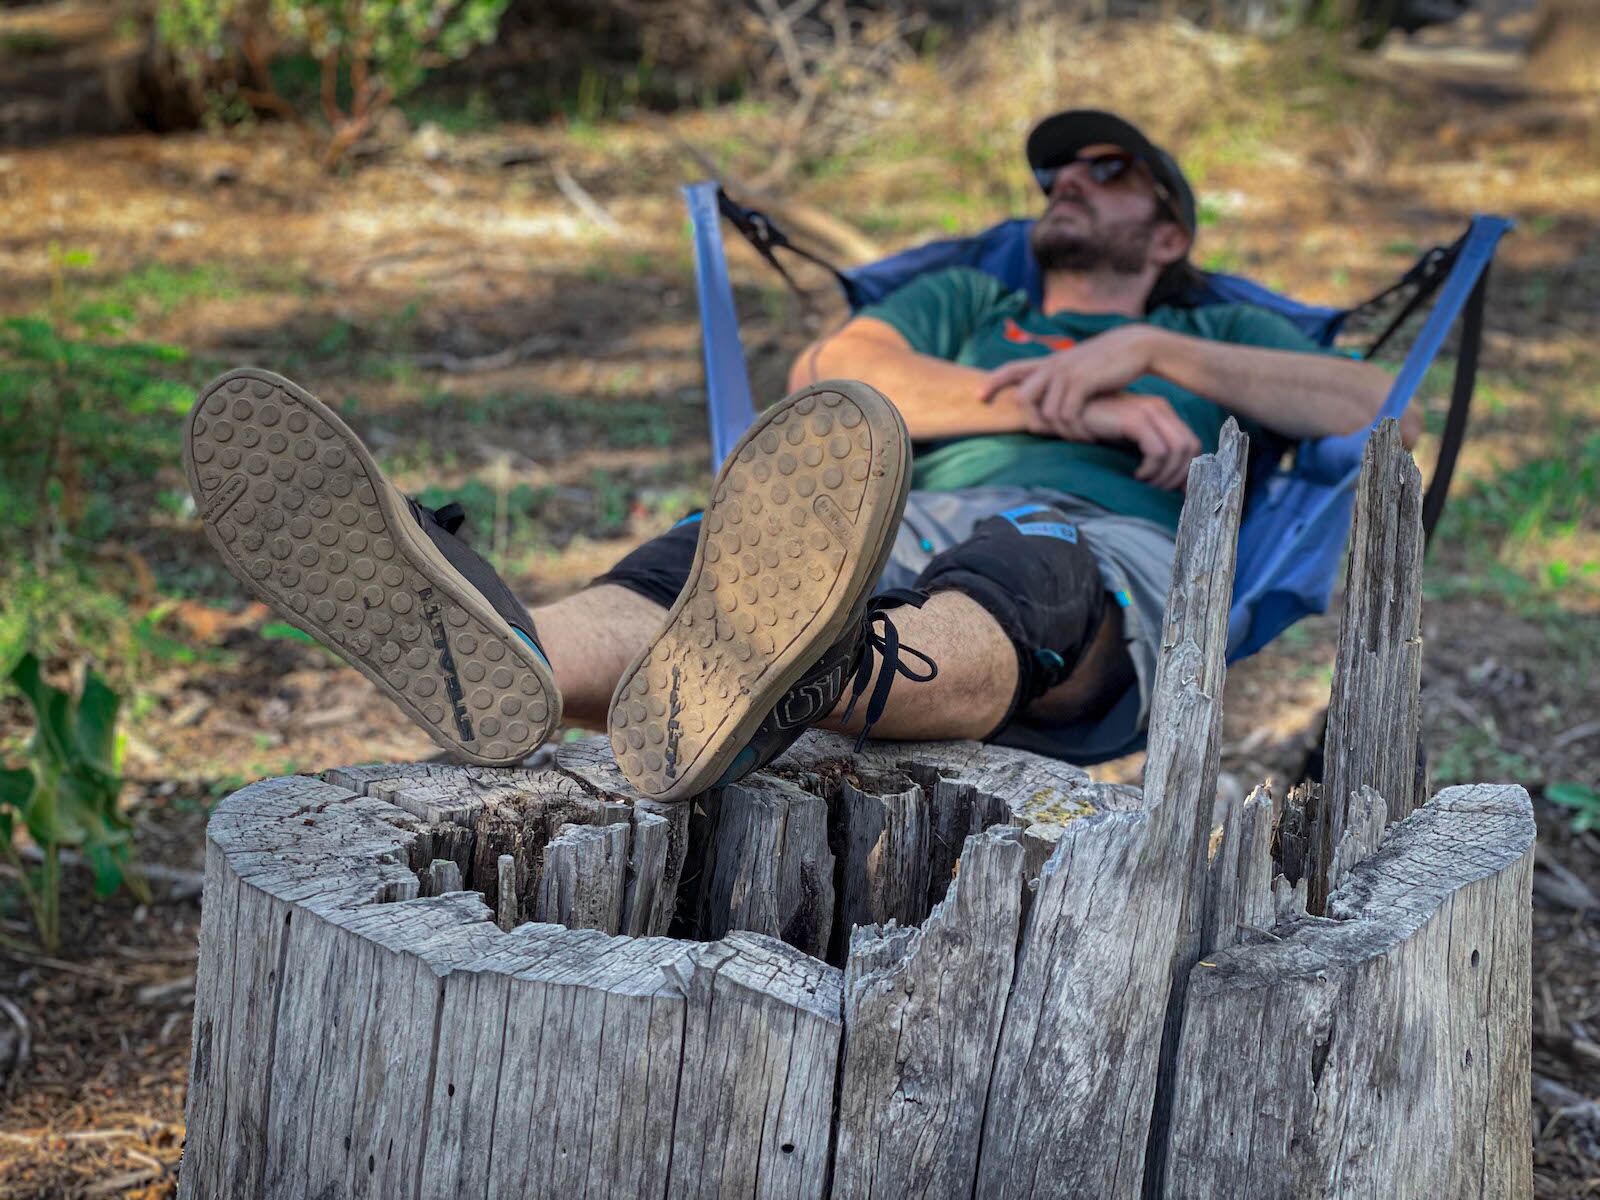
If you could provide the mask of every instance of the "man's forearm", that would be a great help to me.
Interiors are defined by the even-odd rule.
[[[1387,372],[1371,364],[1313,354],[1271,350],[1208,341],[1145,325],[1140,332],[1118,330],[1146,341],[1134,371],[1151,373],[1287,436],[1299,438],[1351,433],[1367,426],[1379,410],[1392,382]],[[1028,430],[1027,417],[1015,401],[1013,386],[1003,387],[988,404],[982,400],[986,388],[995,386],[991,373],[915,352],[895,328],[872,318],[858,317],[836,334],[809,347],[798,357],[789,377],[793,388],[831,377],[862,379],[887,394],[902,412],[912,437],[920,440]],[[1413,406],[1401,420],[1404,445],[1413,447],[1420,432],[1420,415]]]
[[[1347,434],[1365,428],[1377,414],[1392,382],[1387,372],[1373,364],[1328,356],[1215,342],[1154,328],[1150,330],[1150,372],[1280,433],[1297,438]]]
[[[925,355],[891,342],[853,334],[848,329],[805,350],[796,361],[789,378],[792,389],[826,378],[853,378],[867,382],[889,397],[900,411],[914,440],[925,440],[990,433],[1015,432],[1026,428],[1016,406],[1002,400],[985,405],[981,399],[986,375],[985,371]]]

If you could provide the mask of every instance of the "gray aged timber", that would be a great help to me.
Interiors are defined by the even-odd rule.
[[[1385,421],[1366,444],[1350,548],[1345,598],[1328,718],[1322,816],[1316,831],[1315,860],[1322,868],[1310,877],[1310,911],[1322,914],[1328,894],[1336,887],[1334,861],[1344,833],[1353,794],[1365,784],[1384,799],[1389,823],[1404,819],[1423,799],[1417,772],[1420,721],[1422,528],[1420,472],[1402,445],[1396,421]]]
[[[1529,1125],[1531,1018],[1529,941],[1534,824],[1526,791],[1511,784],[1448,788],[1394,828],[1380,852],[1354,868],[1329,903],[1331,919],[1305,917],[1277,929],[1277,940],[1219,950],[1195,972],[1188,997],[1168,1171],[1168,1196],[1397,1196],[1478,1198],[1531,1196]]]
[[[840,1196],[970,1197],[973,1190],[984,1107],[1001,1020],[1012,975],[1014,951],[1021,915],[1023,850],[1018,830],[1000,827],[970,837],[961,858],[963,871],[921,927],[867,926],[855,930],[845,977],[845,1043],[834,1190]]]
[[[565,824],[545,846],[539,894],[534,907],[534,919],[577,929],[594,929],[613,934],[620,931],[626,884],[628,824],[587,825]]]
[[[828,809],[824,799],[788,782],[759,775],[709,795],[701,801],[709,816],[699,874],[704,883],[698,926],[701,937],[716,938],[731,930],[746,930],[778,937],[819,958],[826,951],[833,918],[833,882],[835,861],[827,840]]]
[[[193,1124],[179,1188],[185,1197],[456,1196],[465,1194],[633,1196],[670,1178],[678,1195],[723,1194],[819,1195],[826,1170],[842,1008],[840,971],[770,939],[740,933],[709,945],[617,936],[532,922],[504,932],[476,894],[414,897],[423,828],[407,809],[311,779],[293,778],[253,784],[221,803],[208,828],[208,886],[188,1113]]]
[[[1243,488],[1244,440],[1231,419],[1224,428],[1219,453],[1193,463],[1177,543],[1152,706],[1144,811],[1089,815],[1069,822],[1041,876],[1023,938],[1012,996],[1004,1020],[987,1110],[977,1189],[984,1196],[1070,1195],[1133,1198],[1144,1188],[1146,1145],[1153,1109],[1170,1004],[1198,950],[1199,913],[1203,905],[1205,839],[1216,783],[1224,659],[1235,538]]]
[[[1316,796],[1218,783],[1217,745],[1244,443],[1233,426],[1191,473],[1165,619],[1143,790],[1095,782],[1077,767],[979,743],[868,745],[812,731],[766,771],[683,804],[659,805],[629,790],[601,738],[561,747],[546,770],[379,764],[253,784],[220,803],[210,822],[181,1197],[188,1198],[744,1197],[1529,1196],[1531,816],[1526,793],[1510,784],[1449,789],[1420,807],[1414,770],[1414,573],[1404,467],[1381,440],[1366,465],[1362,570],[1407,580],[1356,578],[1339,671],[1366,682],[1344,686],[1329,756],[1342,764],[1335,816],[1320,826]],[[1307,916],[1307,895],[1326,892],[1325,916]],[[1392,728],[1397,746],[1367,744]]]

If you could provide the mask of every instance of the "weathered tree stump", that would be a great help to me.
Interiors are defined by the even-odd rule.
[[[1218,798],[1216,743],[1244,443],[1230,428],[1220,454],[1193,469],[1165,627],[1144,790],[1100,783],[1063,763],[979,744],[875,745],[855,756],[844,739],[811,733],[768,771],[674,807],[633,795],[599,739],[562,748],[548,771],[381,765],[257,783],[226,799],[211,818],[182,1197],[747,1196],[1528,1195],[1530,818],[1526,793],[1511,785],[1450,789],[1397,822],[1360,764],[1394,757],[1348,754],[1335,858],[1320,858],[1321,796]],[[1304,913],[1310,877],[1329,881],[1326,916]],[[1353,696],[1345,729],[1373,729]],[[1408,637],[1405,620],[1374,623]]]

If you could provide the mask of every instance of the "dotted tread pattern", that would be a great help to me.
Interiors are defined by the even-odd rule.
[[[546,739],[561,717],[559,696],[549,670],[433,546],[354,435],[328,408],[286,380],[254,369],[225,374],[202,392],[190,414],[183,448],[189,481],[208,536],[235,575],[269,606],[359,669],[443,746],[480,765],[508,765],[520,761]]]
[[[778,700],[843,635],[851,614],[865,603],[890,552],[909,488],[909,440],[899,413],[887,399],[863,383],[833,382],[806,388],[772,409],[747,433],[719,474],[704,515],[691,578],[661,633],[619,682],[610,710],[609,733],[614,755],[627,780],[641,793],[662,800],[685,799],[714,785]]]

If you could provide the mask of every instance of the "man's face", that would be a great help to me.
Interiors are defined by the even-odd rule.
[[[1151,262],[1152,241],[1160,224],[1171,220],[1158,199],[1149,170],[1141,163],[1111,182],[1097,184],[1082,161],[1060,170],[1048,195],[1046,209],[1031,231],[1030,243],[1043,270],[1096,271],[1137,275]],[[1095,144],[1078,151],[1079,159],[1120,152],[1122,148],[1111,144]]]

